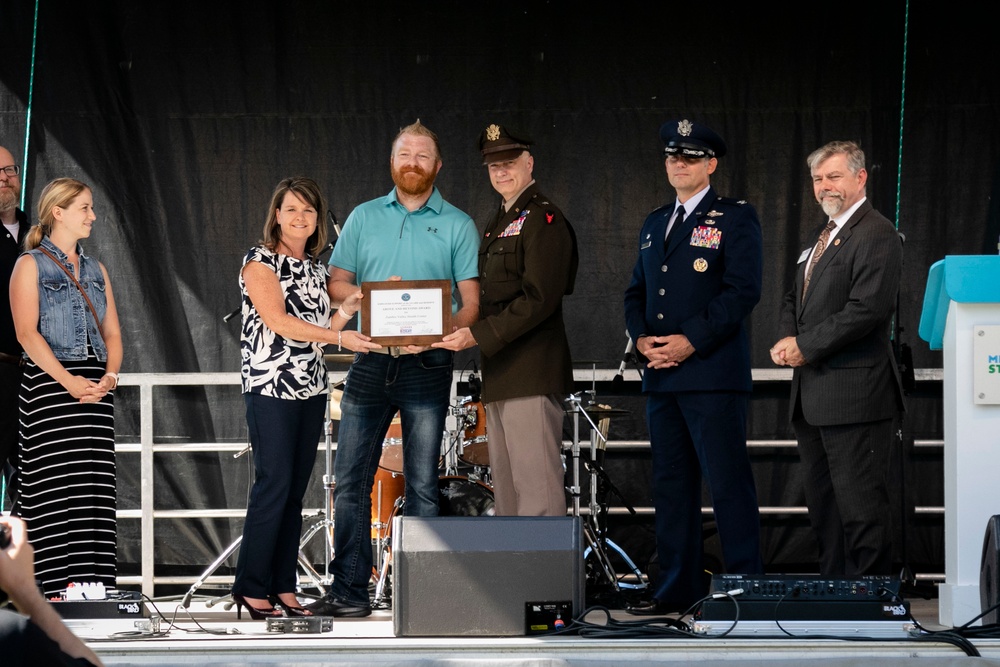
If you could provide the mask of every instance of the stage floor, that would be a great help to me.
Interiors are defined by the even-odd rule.
[[[803,664],[839,667],[850,665],[898,665],[920,658],[920,665],[1000,665],[1000,640],[973,640],[969,647],[983,657],[970,657],[960,646],[930,637],[919,639],[908,634],[908,624],[901,621],[855,622],[837,626],[838,638],[819,638],[814,635],[828,631],[829,622],[782,624],[797,637],[753,636],[775,632],[758,628],[759,623],[742,622],[727,636],[685,637],[669,629],[667,624],[613,610],[607,613],[593,609],[584,619],[589,628],[586,634],[527,637],[444,637],[420,638],[394,637],[391,610],[377,610],[366,619],[334,619],[330,632],[309,635],[269,633],[263,621],[236,620],[235,610],[225,610],[221,604],[208,608],[204,600],[195,599],[186,611],[175,602],[156,602],[156,606],[165,619],[160,626],[161,636],[135,635],[131,620],[79,620],[69,622],[76,633],[85,638],[107,665],[339,665],[502,666],[589,667],[617,665],[697,665],[704,667],[738,664],[745,665]],[[943,630],[937,623],[937,600],[910,600],[913,617],[928,630]],[[709,632],[720,635],[719,626]]]

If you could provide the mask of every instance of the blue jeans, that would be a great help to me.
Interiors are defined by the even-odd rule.
[[[415,355],[357,354],[348,374],[342,400],[335,464],[335,505],[333,581],[330,594],[341,601],[364,605],[368,604],[368,583],[372,574],[371,521],[371,493],[384,439],[396,412],[400,412],[403,449],[403,473],[405,478],[404,513],[408,516],[436,516],[438,512],[438,464],[451,390],[453,354],[446,350],[431,350]]]
[[[322,394],[303,400],[285,400],[252,393],[244,394],[249,438],[251,443],[255,468],[255,478],[246,515],[232,593],[256,598],[296,591],[296,570],[301,532],[303,499],[315,463],[327,402],[326,394]]]

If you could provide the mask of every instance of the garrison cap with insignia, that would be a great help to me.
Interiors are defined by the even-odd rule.
[[[497,124],[490,124],[481,134],[479,138],[479,148],[483,156],[483,164],[487,165],[491,163],[510,160],[518,157],[533,144],[532,140],[522,133]]]
[[[669,121],[660,127],[660,137],[664,144],[664,156],[676,155],[694,158],[720,158],[724,156],[727,148],[723,139],[707,126],[684,119]]]

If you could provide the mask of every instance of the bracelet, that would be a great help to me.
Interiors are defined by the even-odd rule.
[[[338,307],[337,314],[342,317],[346,320],[349,320],[353,318],[354,314],[349,314],[351,315],[346,314],[342,307]]]
[[[116,389],[118,385],[119,377],[118,373],[108,372],[101,377],[112,377],[114,381],[114,385],[113,385],[112,389]]]
[[[338,349],[338,353],[342,351],[342,331],[338,331],[338,341],[337,345]]]

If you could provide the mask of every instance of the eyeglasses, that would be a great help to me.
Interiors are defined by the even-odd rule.
[[[20,167],[17,165],[8,165],[10,166],[0,167],[0,171],[4,172],[8,176],[12,177],[18,175],[20,171]]]

